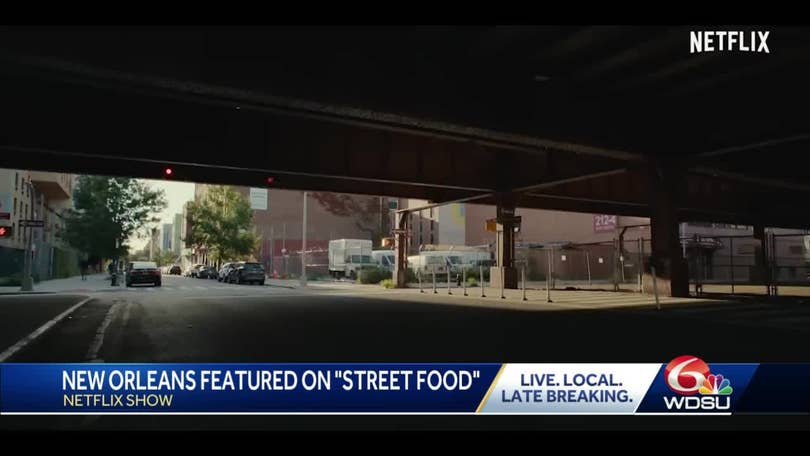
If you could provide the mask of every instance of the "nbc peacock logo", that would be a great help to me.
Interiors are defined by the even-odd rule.
[[[730,385],[730,381],[721,374],[716,375],[710,374],[703,382],[698,392],[702,395],[730,395],[734,389]]]
[[[664,378],[668,387],[678,395],[663,398],[667,408],[671,410],[729,410],[731,405],[730,396],[733,391],[730,381],[721,374],[711,374],[708,364],[698,357],[687,355],[682,355],[669,362],[664,370]],[[700,398],[696,396],[699,392]]]

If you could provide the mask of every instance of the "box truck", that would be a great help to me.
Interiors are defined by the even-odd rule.
[[[372,257],[372,244],[371,240],[354,239],[339,239],[330,241],[328,251],[330,276],[337,278],[346,277],[353,279],[358,277],[360,270],[368,268],[373,268],[377,266]]]

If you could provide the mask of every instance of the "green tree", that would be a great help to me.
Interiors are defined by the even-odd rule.
[[[191,227],[186,241],[198,248],[205,246],[209,252],[209,259],[214,262],[219,262],[247,257],[256,254],[260,240],[253,227],[252,218],[252,210],[246,197],[227,186],[211,186],[201,200],[189,203],[188,210],[191,221]]]
[[[174,264],[179,255],[175,254],[173,251],[169,250],[164,251],[160,249],[155,257],[158,266],[168,266]]]
[[[162,190],[152,190],[143,182],[130,178],[95,176],[79,176],[73,197],[75,207],[66,214],[65,230],[59,235],[75,248],[97,258],[116,258],[127,254],[128,248],[125,243],[128,238],[150,223],[159,221],[154,215],[165,208],[167,204]]]

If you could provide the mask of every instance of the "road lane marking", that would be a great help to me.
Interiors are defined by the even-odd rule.
[[[5,361],[10,358],[29,344],[41,336],[56,324],[80,307],[95,298],[87,297],[47,322],[29,334],[1,353],[0,354],[0,363]]]
[[[119,302],[112,305],[108,311],[104,319],[99,327],[86,355],[85,359],[91,362],[103,362],[103,360],[98,359],[98,353],[103,344],[105,333],[115,314],[121,305]]]

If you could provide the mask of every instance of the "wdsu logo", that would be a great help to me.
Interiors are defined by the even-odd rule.
[[[683,355],[672,360],[664,369],[664,377],[667,387],[678,395],[663,397],[667,410],[715,410],[720,411],[731,410],[731,396],[733,389],[729,380],[719,373],[711,373],[709,367],[702,359],[689,355]]]

